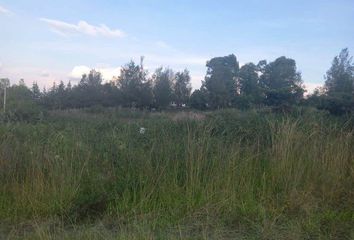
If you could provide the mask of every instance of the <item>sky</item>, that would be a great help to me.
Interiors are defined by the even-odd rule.
[[[256,63],[260,60],[274,61],[277,57],[285,56],[296,60],[298,69],[302,74],[305,85],[309,91],[323,84],[325,74],[334,58],[342,48],[348,47],[353,55],[354,49],[354,0],[299,0],[295,1],[273,0],[221,0],[217,1],[183,0],[168,1],[164,0],[132,0],[128,1],[114,0],[93,0],[89,1],[69,0],[52,1],[44,0],[0,0],[0,78],[7,77],[13,83],[17,83],[22,77],[29,87],[35,81],[42,87],[51,87],[53,82],[70,81],[74,84],[79,80],[82,74],[94,68],[101,72],[105,80],[109,81],[114,76],[119,75],[120,68],[131,60],[140,62],[140,56],[144,56],[144,66],[151,73],[159,66],[170,67],[176,71],[180,71],[186,68],[190,70],[193,89],[199,88],[206,72],[205,62],[213,57],[235,54],[241,65],[250,62]]]

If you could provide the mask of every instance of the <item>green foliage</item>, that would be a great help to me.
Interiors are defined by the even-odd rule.
[[[334,57],[331,68],[327,71],[325,84],[323,92],[317,91],[309,97],[307,102],[317,107],[317,108],[329,111],[331,114],[338,115],[349,114],[354,112],[354,66],[352,62],[352,57],[350,57],[348,49],[343,49],[338,56]]]
[[[339,55],[334,58],[331,68],[327,71],[325,87],[304,99],[304,88],[301,76],[297,69],[295,60],[283,56],[268,64],[266,60],[260,61],[257,65],[253,63],[247,63],[240,68],[236,56],[232,54],[224,57],[216,57],[209,60],[206,65],[207,69],[206,75],[201,87],[191,94],[190,74],[187,69],[181,72],[174,73],[172,69],[160,67],[151,76],[143,67],[143,61],[139,66],[132,61],[121,68],[120,75],[109,82],[103,83],[102,74],[94,70],[87,74],[83,75],[78,85],[72,86],[70,82],[65,86],[62,80],[58,86],[55,82],[49,91],[40,91],[37,83],[33,83],[31,91],[31,100],[48,110],[63,109],[88,108],[97,106],[108,107],[126,107],[152,110],[158,108],[159,110],[176,107],[188,106],[200,110],[231,108],[236,108],[241,110],[266,108],[270,106],[273,111],[289,113],[296,112],[299,106],[312,106],[329,112],[334,115],[349,114],[353,111],[354,101],[354,67],[348,49],[343,49]],[[18,86],[25,86],[22,78]],[[1,97],[5,96],[4,91],[0,91]],[[1,79],[2,85],[4,85],[6,79]]]
[[[278,106],[298,103],[303,96],[304,90],[302,86],[301,73],[297,72],[295,60],[288,58],[284,57],[280,57],[265,66],[262,74],[260,80],[261,84],[264,89],[266,97],[265,103],[272,106]]]
[[[102,101],[102,84],[101,86],[102,80],[102,74],[92,69],[88,75],[84,74],[81,79],[77,87],[73,89],[77,104],[81,107],[86,107],[95,105],[100,104],[102,104],[101,99]],[[61,96],[65,95],[64,83],[61,83],[56,91],[56,95],[58,99],[60,99],[65,100],[65,98]]]
[[[175,75],[175,82],[173,92],[174,96],[174,100],[175,100],[178,107],[180,107],[184,104],[185,105],[187,105],[190,97],[192,88],[190,83],[191,79],[189,71],[186,69],[182,72],[177,72]]]
[[[123,96],[123,106],[134,107],[138,107],[143,108],[148,107],[152,104],[153,98],[152,92],[151,85],[147,78],[147,73],[142,66],[137,65],[132,61],[122,68],[120,75],[117,80],[117,84],[121,91]]]
[[[206,110],[208,106],[207,104],[208,100],[208,96],[204,88],[199,90],[195,90],[192,94],[190,98],[189,104],[192,108],[200,110]]]
[[[32,92],[23,84],[19,85],[13,85],[7,89],[7,102],[6,111],[7,112],[3,113],[2,119],[6,121],[23,121],[30,122],[37,121],[42,119],[44,115],[44,111],[38,104],[33,97]]]
[[[325,86],[328,95],[339,94],[337,93],[350,94],[354,94],[354,66],[352,62],[352,57],[349,56],[349,52],[347,48],[346,48],[341,51],[339,55],[334,58],[331,68],[327,71],[326,78]]]
[[[259,100],[252,95],[238,95],[240,96],[235,96],[232,103],[232,106],[237,109],[244,110],[249,109],[254,107],[258,104],[260,104],[261,103],[256,100]]]
[[[241,96],[242,95],[247,95],[260,96],[259,78],[258,75],[258,68],[255,64],[251,63],[249,63],[242,66],[239,73],[240,91]]]
[[[318,99],[316,103],[318,108],[321,109],[329,111],[331,114],[338,115],[349,114],[354,111],[354,95],[342,93],[338,93],[334,94],[334,93],[330,95],[324,95],[316,97],[318,98]]]
[[[31,90],[32,91],[33,99],[38,102],[39,102],[42,96],[41,92],[37,83],[35,82],[33,82]]]
[[[164,108],[168,107],[171,102],[173,98],[173,88],[172,90],[173,84],[174,74],[171,69],[165,68],[167,69],[163,69],[162,67],[156,70],[152,77],[153,85],[153,89],[155,104],[158,108]]]
[[[207,72],[203,86],[206,90],[208,94],[208,102],[209,106],[213,108],[217,108],[230,107],[232,100],[236,94],[238,88],[236,80],[239,72],[239,64],[235,55],[233,54],[223,57],[217,57],[213,58],[207,62]]]
[[[243,109],[251,107],[253,105],[260,105],[264,99],[264,95],[263,90],[260,85],[260,80],[259,78],[260,68],[253,63],[249,63],[242,66],[239,73],[240,95],[235,99],[234,104],[237,107]]]
[[[122,91],[118,88],[116,86],[113,82],[111,82],[103,84],[102,89],[101,102],[102,106],[109,107],[119,106],[123,102]]]
[[[83,74],[83,75],[79,83],[79,86],[84,87],[92,87],[92,88],[100,86],[102,82],[102,77],[101,73],[94,70],[91,70],[89,74]]]

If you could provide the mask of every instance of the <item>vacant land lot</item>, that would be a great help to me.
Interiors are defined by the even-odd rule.
[[[289,115],[253,111],[243,112],[232,110],[204,113],[153,113],[123,110],[84,110],[52,112],[39,123],[21,123],[1,124],[0,132],[0,238],[21,239],[230,239],[354,239],[354,120],[349,117],[334,118],[315,111],[305,111]]]

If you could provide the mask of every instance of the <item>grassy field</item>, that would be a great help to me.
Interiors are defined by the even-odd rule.
[[[326,239],[354,239],[354,118],[335,118],[319,112],[309,110],[286,116],[267,112],[228,110],[208,113],[176,112],[153,113],[117,110],[91,110],[52,112],[43,122],[0,124],[0,239]],[[144,135],[139,131],[142,126],[146,129]]]

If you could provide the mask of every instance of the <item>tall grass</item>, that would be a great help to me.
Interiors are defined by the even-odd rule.
[[[13,237],[18,237],[24,222],[31,226],[29,231],[21,232],[27,236],[40,239],[89,238],[95,239],[188,238],[208,238],[319,239],[349,239],[354,236],[354,139],[352,122],[339,119],[331,119],[318,113],[295,116],[285,116],[253,112],[222,111],[208,114],[206,118],[187,119],[171,117],[171,114],[134,114],[129,119],[129,113],[99,113],[68,113],[62,112],[45,122],[36,124],[13,124],[0,127],[0,217],[4,229],[12,229]],[[139,133],[139,127],[146,127],[145,135]]]

